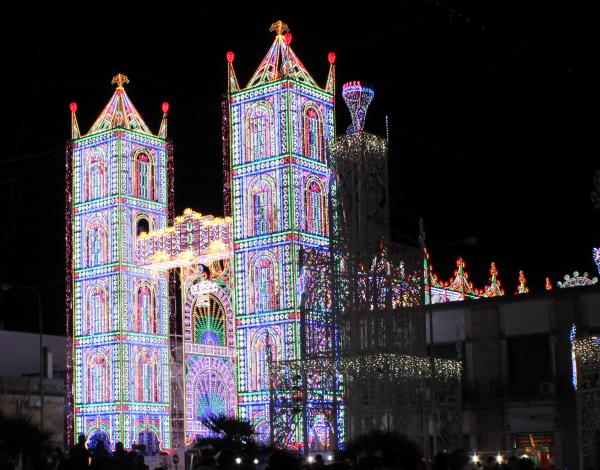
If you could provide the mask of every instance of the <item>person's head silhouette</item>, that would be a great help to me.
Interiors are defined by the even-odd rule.
[[[84,445],[86,441],[86,436],[84,434],[80,434],[78,437],[78,443]]]

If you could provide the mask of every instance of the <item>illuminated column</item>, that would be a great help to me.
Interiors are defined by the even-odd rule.
[[[128,449],[136,442],[155,448],[171,448],[169,350],[168,274],[155,274],[137,264],[136,240],[139,233],[166,227],[169,209],[168,175],[171,161],[170,144],[166,138],[166,112],[169,105],[163,104],[163,123],[157,136],[151,132],[123,90],[128,78],[120,74],[113,79],[116,89],[112,97],[87,134],[80,135],[75,115],[76,105],[72,105],[72,135],[68,155],[68,230],[67,249],[71,254],[68,313],[72,311],[72,397],[74,408],[74,434],[86,434],[93,445],[100,438],[112,447],[120,440]]]
[[[298,252],[303,247],[328,249],[329,243],[328,211],[331,171],[326,142],[334,137],[334,54],[328,55],[331,66],[327,85],[323,88],[316,83],[290,47],[292,37],[286,25],[279,21],[270,28],[276,35],[271,48],[246,86],[240,88],[233,69],[234,53],[227,53],[228,75],[230,163],[226,185],[232,192],[226,200],[231,200],[234,236],[235,308],[237,324],[239,416],[253,423],[261,439],[269,438],[269,397],[267,371],[269,350],[273,360],[301,359],[300,324],[301,283],[299,277]],[[302,443],[302,430],[297,430],[286,444]]]

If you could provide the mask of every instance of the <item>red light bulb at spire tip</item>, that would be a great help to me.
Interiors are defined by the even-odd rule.
[[[334,52],[330,52],[328,55],[328,59],[329,63],[333,65],[335,63],[336,59],[336,54]]]
[[[167,102],[163,102],[162,105],[162,109],[163,113],[167,113],[169,109],[169,103]]]
[[[234,61],[235,55],[233,51],[228,51],[226,54],[227,62],[230,64]]]
[[[288,32],[284,36],[285,43],[288,45],[292,42],[292,34]]]
[[[71,112],[74,113],[77,111],[77,103],[75,102],[71,102],[69,106]]]

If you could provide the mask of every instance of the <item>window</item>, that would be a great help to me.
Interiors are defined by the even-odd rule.
[[[324,205],[323,192],[320,185],[315,181],[311,181],[308,185],[306,192],[305,209],[306,207],[305,220],[306,230],[318,234],[325,234],[325,226],[326,220],[324,216]]]
[[[269,197],[270,195],[268,191],[260,191],[253,194],[254,202],[254,229],[255,235],[261,235],[269,232]]]
[[[146,283],[142,283],[137,290],[133,329],[136,332],[143,333],[156,334],[157,330],[156,307],[154,293],[153,289]]]
[[[134,189],[134,195],[140,198],[155,200],[155,190],[154,165],[150,156],[145,153],[139,153],[135,158]]]
[[[103,163],[100,159],[94,158],[88,161],[87,176],[86,174],[87,199],[91,199],[100,198],[106,196],[106,171]]]
[[[247,128],[248,136],[246,140],[246,161],[252,161],[270,157],[273,153],[273,114],[270,105],[265,102],[258,103],[249,113],[247,120]]]
[[[549,337],[545,335],[508,338],[507,343],[510,395],[515,396],[539,395],[546,392],[547,387],[541,384],[553,383]]]
[[[262,258],[257,261],[255,265],[254,274],[255,312],[263,312],[273,310],[275,306],[274,277],[272,262],[267,258]]]
[[[322,124],[319,115],[313,107],[307,109],[304,121],[304,154],[307,156],[318,160],[322,159],[321,153],[322,151],[321,147],[322,137]]]
[[[107,238],[105,226],[101,221],[94,221],[88,225],[87,234],[87,266],[89,267],[101,265],[106,263],[108,258],[107,247]]]
[[[88,315],[86,331],[87,334],[96,334],[105,332],[109,330],[106,300],[105,290],[102,287],[98,286],[92,289],[89,296]]]
[[[279,337],[274,330],[260,332],[255,334],[251,341],[251,352],[249,367],[250,391],[266,390],[269,388],[268,375],[268,365],[269,361],[268,352],[270,350],[272,362],[280,359]]]
[[[137,363],[137,382],[135,388],[136,392],[136,400],[144,402],[154,402],[158,401],[157,372],[157,365],[155,357],[152,353],[145,351],[138,356]]]
[[[88,376],[86,393],[87,403],[98,403],[110,401],[110,396],[109,379],[106,358],[101,354],[95,354],[89,359],[88,364],[87,376]]]

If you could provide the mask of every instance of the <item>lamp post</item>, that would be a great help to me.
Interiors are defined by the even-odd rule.
[[[42,431],[44,428],[44,401],[43,378],[44,373],[43,368],[43,337],[42,328],[43,324],[42,315],[42,304],[39,290],[40,286],[17,285],[7,284],[6,283],[1,285],[2,291],[9,291],[13,289],[20,289],[33,291],[36,297],[38,309],[39,339],[39,382],[40,404],[40,427]]]
[[[437,453],[437,437],[438,415],[437,400],[435,382],[435,359],[433,353],[434,344],[433,323],[433,313],[431,307],[432,302],[431,291],[426,296],[424,291],[424,302],[429,329],[429,356],[431,371],[431,388],[432,410],[432,461]],[[430,275],[429,262],[427,261],[426,244],[425,246],[426,235],[423,218],[419,218],[419,246],[423,258],[425,269],[424,277],[426,283],[430,283]],[[464,244],[473,245],[477,243],[477,236],[471,236],[463,239],[443,243],[433,248],[430,252],[432,254],[440,249],[451,246]]]

